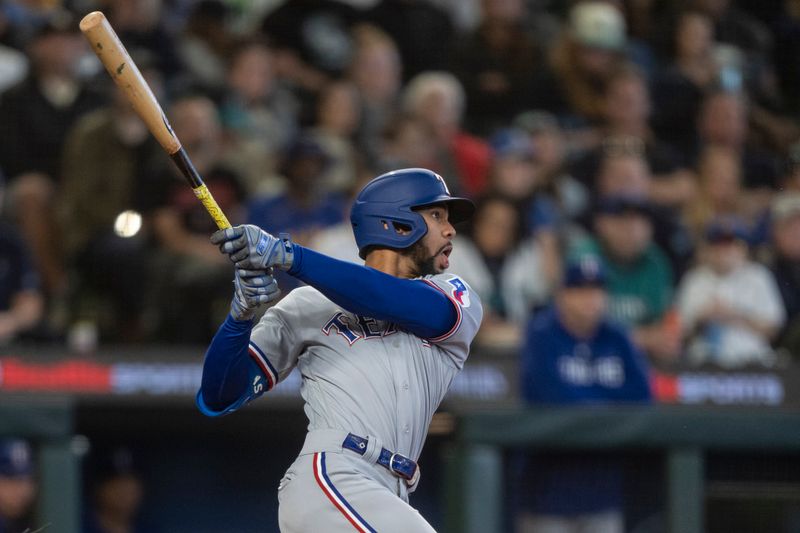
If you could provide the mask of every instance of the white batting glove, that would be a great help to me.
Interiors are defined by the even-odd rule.
[[[271,274],[263,271],[256,271],[240,269],[236,269],[234,284],[235,289],[231,307],[231,316],[238,321],[243,321],[252,319],[258,306],[276,300],[281,293],[276,281]]]
[[[227,254],[234,263],[237,268],[253,270],[266,270],[272,267],[277,267],[283,270],[290,270],[293,260],[293,245],[288,234],[282,234],[277,238],[254,225],[241,225],[215,232],[211,237],[211,242],[219,246],[221,252]]]

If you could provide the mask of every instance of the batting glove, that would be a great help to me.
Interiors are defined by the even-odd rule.
[[[270,272],[248,270],[236,268],[234,283],[235,290],[231,306],[231,316],[238,321],[243,321],[252,319],[258,306],[276,300],[280,294],[280,289]]]
[[[293,244],[288,234],[282,234],[277,238],[253,225],[244,225],[217,231],[211,237],[211,242],[219,246],[220,250],[229,256],[237,268],[253,270],[266,270],[274,266],[286,271],[291,268],[293,260]]]

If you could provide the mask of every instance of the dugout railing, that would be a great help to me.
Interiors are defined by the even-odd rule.
[[[505,505],[503,451],[512,448],[534,450],[622,450],[663,452],[665,463],[665,508],[667,531],[671,533],[700,533],[704,531],[705,479],[704,475],[706,454],[714,451],[779,453],[800,451],[800,411],[779,409],[725,408],[670,406],[544,408],[480,412],[461,415],[458,420],[453,451],[448,454],[446,472],[446,532],[451,533],[501,533],[508,526],[504,521]]]
[[[28,396],[18,398],[3,396],[0,406],[0,436],[11,436],[28,438],[36,445],[38,469],[38,505],[36,515],[44,521],[36,527],[46,533],[77,533],[80,529],[80,495],[81,487],[79,458],[73,449],[74,441],[74,402],[71,398],[51,397],[36,400]]]

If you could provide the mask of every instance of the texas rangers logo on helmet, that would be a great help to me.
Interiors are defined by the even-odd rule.
[[[465,283],[457,277],[454,277],[448,280],[448,283],[453,286],[451,293],[452,298],[458,302],[463,307],[469,307],[470,303],[469,296],[469,291]]]

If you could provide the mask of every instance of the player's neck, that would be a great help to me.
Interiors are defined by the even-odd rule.
[[[413,273],[413,266],[410,258],[390,249],[377,249],[370,252],[365,261],[365,265],[390,275],[402,278],[410,278],[415,277]]]

